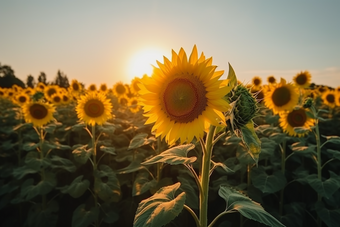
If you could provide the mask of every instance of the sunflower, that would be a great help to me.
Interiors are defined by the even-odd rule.
[[[118,97],[126,94],[127,93],[127,89],[125,85],[121,82],[117,82],[113,87],[113,91],[114,95],[116,95]]]
[[[101,125],[106,122],[106,121],[112,117],[111,110],[112,110],[112,106],[109,99],[106,99],[105,95],[101,93],[91,92],[81,96],[76,107],[76,111],[79,119],[90,125],[94,126],[96,124]]]
[[[89,85],[87,89],[88,92],[96,92],[97,91],[97,87],[95,83],[94,85],[93,83]]]
[[[287,84],[285,79],[281,78],[281,82],[278,84],[274,85],[269,89],[265,90],[264,99],[264,103],[268,108],[272,109],[274,114],[276,114],[284,110],[291,110],[297,105],[299,100],[299,96],[297,94],[293,85],[289,83],[288,82]]]
[[[336,105],[336,92],[333,90],[329,90],[325,92],[322,95],[322,99],[325,104],[332,108]]]
[[[16,91],[14,92],[18,93],[22,91],[24,89],[16,84],[13,84],[11,88],[14,90],[12,91]]]
[[[336,103],[335,101],[336,105],[336,106],[340,106],[340,93],[338,92],[337,91],[336,95],[335,99],[336,97]]]
[[[61,95],[62,97],[62,104],[66,105],[70,103],[72,100],[69,95],[70,94],[65,93]]]
[[[130,111],[133,113],[137,113],[140,110],[141,106],[140,107],[139,102],[137,98],[136,97],[132,97],[134,98],[129,99],[129,103],[128,103]]]
[[[307,71],[301,71],[300,73],[296,74],[296,75],[293,79],[294,82],[297,87],[301,88],[305,88],[309,87],[311,80],[311,74]]]
[[[60,93],[55,93],[51,96],[50,100],[52,104],[53,103],[55,105],[61,105],[62,103],[62,94]]]
[[[275,77],[271,75],[272,76],[268,76],[267,81],[269,84],[275,84],[276,82],[276,78]]]
[[[71,84],[69,88],[69,91],[73,93],[80,93],[82,91],[82,87],[80,83],[79,84],[78,80],[73,79],[71,82]]]
[[[28,87],[24,89],[24,93],[25,93],[29,95],[33,95],[31,94],[35,93],[35,89],[31,88],[32,87]]]
[[[282,128],[288,135],[293,136],[302,137],[308,134],[315,122],[313,118],[312,119],[308,113],[307,115],[307,109],[305,109],[301,107],[297,108],[290,111],[284,111],[279,114],[280,116],[279,121]],[[301,127],[307,129],[301,132],[297,132],[293,129],[299,127]]]
[[[327,86],[319,85],[318,84],[317,89],[318,93],[321,95],[322,95],[327,91],[329,90]]]
[[[47,100],[51,101],[52,95],[58,93],[59,91],[59,86],[57,85],[49,85],[47,86],[46,86],[44,90],[45,96]]]
[[[131,81],[130,88],[131,92],[135,94],[138,94],[138,92],[140,89],[138,86],[139,80],[141,80],[137,77],[136,77]]]
[[[223,75],[224,71],[215,71],[216,67],[212,65],[212,58],[206,59],[203,53],[198,57],[197,49],[195,44],[188,60],[185,50],[181,48],[178,54],[172,50],[172,62],[164,56],[164,64],[157,61],[159,68],[154,67],[151,77],[146,76],[141,79],[139,86],[140,88],[139,93],[144,111],[144,115],[148,118],[145,124],[155,123],[152,129],[155,133],[156,137],[160,136],[166,140],[170,144],[174,144],[179,138],[181,143],[190,142],[195,138],[202,138],[205,130],[210,124],[218,126],[221,122],[225,122],[225,118],[222,112],[227,112],[230,108],[229,104],[223,98],[232,88],[228,86],[221,87],[222,81],[218,79]]]
[[[336,87],[335,91],[338,93],[340,93],[340,86]]]
[[[40,82],[36,85],[35,89],[38,91],[44,91],[46,86],[44,83]]]
[[[260,88],[262,84],[262,79],[258,76],[256,76],[252,78],[252,84],[254,88],[255,89],[259,89]]]
[[[0,97],[5,97],[6,95],[6,90],[5,89],[0,87]]]
[[[36,102],[29,102],[22,106],[23,110],[24,118],[26,122],[33,123],[34,126],[39,127],[40,127],[51,121],[53,118],[53,114],[55,110],[55,107],[51,104],[40,101]]]
[[[14,98],[15,102],[16,103],[20,106],[24,104],[29,102],[30,100],[30,98],[28,94],[24,92],[19,92],[21,93],[16,94]]]
[[[106,84],[107,83],[102,83],[99,88],[99,92],[101,92],[105,94],[108,92],[108,88]]]
[[[125,95],[121,96],[119,96],[118,99],[118,103],[123,106],[127,106],[129,102],[129,98]]]

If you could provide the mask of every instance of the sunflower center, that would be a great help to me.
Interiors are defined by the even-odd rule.
[[[89,88],[90,91],[96,91],[96,89],[95,85],[91,85]]]
[[[333,94],[329,94],[326,96],[326,100],[330,103],[334,103],[335,102],[335,98]]]
[[[63,101],[66,102],[69,100],[68,96],[64,95],[63,96]]]
[[[27,100],[28,99],[24,96],[20,96],[18,99],[19,102],[21,103],[25,103]]]
[[[53,101],[57,103],[61,102],[61,100],[60,96],[55,96],[54,98],[53,96]]]
[[[84,107],[85,114],[92,118],[94,118],[102,116],[104,112],[104,104],[98,100],[92,99],[94,100],[91,100],[87,101]]]
[[[119,94],[124,94],[126,90],[124,85],[119,84],[116,88],[116,92]]]
[[[50,88],[49,90],[48,88],[47,95],[50,97],[57,92],[54,88]]]
[[[299,110],[294,110],[288,114],[287,119],[288,122],[290,126],[295,127],[302,127],[305,123],[307,119],[307,116],[305,110],[301,109],[297,109]]]
[[[78,91],[79,90],[79,86],[78,83],[74,83],[72,84],[72,88],[74,91]]]
[[[204,85],[199,81],[194,79],[184,78],[176,78],[167,85],[163,95],[163,102],[165,111],[168,116],[172,120],[182,123],[187,123],[192,121],[196,118],[202,113],[205,108],[207,104],[207,100],[205,96],[206,91]]]
[[[33,118],[38,119],[38,120],[43,119],[47,116],[48,112],[47,108],[44,106],[40,104],[36,104],[38,103],[31,105],[29,109],[30,114]]]
[[[302,74],[298,76],[297,75],[296,82],[297,84],[302,85],[306,84],[307,80],[307,76],[303,74]]]
[[[255,86],[257,86],[261,84],[261,80],[257,78],[255,78],[253,82]]]
[[[272,95],[272,100],[275,105],[280,107],[288,103],[291,99],[291,94],[290,90],[286,87],[279,87],[275,89]]]
[[[276,81],[275,77],[269,77],[268,80],[269,83],[275,83]]]

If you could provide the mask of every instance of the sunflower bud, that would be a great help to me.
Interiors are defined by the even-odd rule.
[[[255,117],[258,111],[257,101],[247,88],[243,85],[239,83],[232,91],[228,93],[226,97],[228,101],[232,104],[233,108],[232,112],[230,113],[231,117],[227,118],[229,122],[226,124],[231,125],[237,129],[239,129],[243,127]]]
[[[36,92],[34,95],[33,93],[32,100],[34,101],[38,101],[44,98],[44,93],[40,91]]]
[[[313,104],[313,99],[309,97],[306,99],[305,100],[303,106],[303,108],[310,108]]]

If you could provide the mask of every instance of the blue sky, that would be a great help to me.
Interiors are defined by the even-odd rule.
[[[254,76],[260,76],[264,81],[269,75],[273,75],[278,79],[283,76],[289,82],[300,71],[309,70],[312,75],[312,82],[336,87],[340,85],[340,1],[318,1],[314,0],[296,1],[261,0],[235,1],[224,0],[220,1],[186,1],[182,0],[162,1],[151,0],[135,1],[37,1],[0,1],[0,64],[9,65],[15,70],[15,75],[25,82],[28,75],[32,75],[37,79],[40,72],[46,72],[48,82],[54,79],[58,70],[64,72],[70,80],[75,79],[87,85],[91,83],[113,85],[119,81],[129,83],[134,76],[130,71],[132,58],[141,50],[148,51],[157,50],[154,59],[145,65],[156,64],[156,60],[163,62],[163,55],[170,58],[172,48],[177,52],[182,47],[190,53],[195,43],[199,52],[204,52],[207,57],[213,56],[213,64],[218,66],[217,70],[225,70],[225,76],[228,72],[228,61],[233,67],[239,80],[248,84]],[[135,71],[136,76],[142,76],[145,72]]]

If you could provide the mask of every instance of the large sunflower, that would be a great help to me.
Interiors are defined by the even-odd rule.
[[[112,117],[112,106],[109,99],[106,98],[104,94],[95,92],[90,92],[85,95],[81,96],[76,107],[76,111],[79,119],[90,125],[94,125],[96,124],[101,125],[106,122],[106,121]]]
[[[296,86],[301,88],[305,88],[309,87],[311,80],[311,74],[307,71],[302,71],[296,75],[293,79],[294,82]]]
[[[227,86],[222,87],[220,78],[224,71],[215,71],[216,67],[212,65],[212,58],[206,59],[203,53],[198,57],[197,49],[195,44],[188,60],[185,50],[181,48],[178,54],[172,50],[172,62],[164,56],[164,64],[157,61],[159,68],[154,67],[151,77],[145,76],[140,80],[139,89],[140,96],[145,115],[148,119],[145,124],[155,123],[152,129],[155,133],[157,137],[165,138],[168,143],[173,144],[180,138],[180,143],[191,142],[194,137],[199,138],[203,137],[205,128],[210,124],[218,126],[221,122],[225,122],[225,118],[222,112],[229,111],[229,104],[222,98],[232,89]]]
[[[287,84],[285,79],[281,78],[281,82],[278,84],[273,85],[270,89],[266,89],[265,91],[264,98],[264,104],[269,108],[273,110],[274,114],[276,114],[280,112],[281,111],[287,110],[291,110],[298,104],[299,98],[298,94],[297,94],[293,85],[289,83],[288,82]]]
[[[33,101],[34,102],[29,102],[22,106],[24,117],[26,122],[33,123],[34,126],[39,127],[44,125],[49,122],[53,119],[53,114],[55,110],[55,107],[51,104],[40,101],[35,102]]]
[[[289,111],[285,111],[280,113],[280,120],[279,118],[280,125],[285,132],[289,134],[287,135],[293,136],[302,137],[308,134],[315,122],[313,118],[312,118],[307,114],[307,110],[301,107],[300,108]],[[301,127],[306,129],[307,130],[301,132],[297,132],[293,129],[298,127]]]

